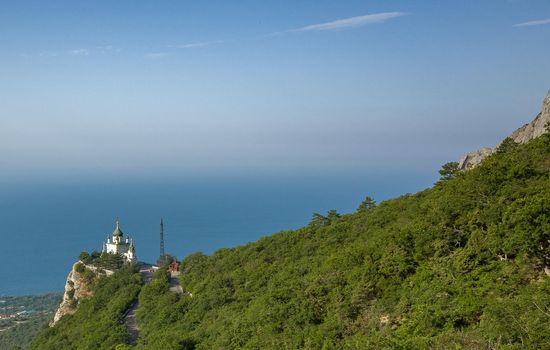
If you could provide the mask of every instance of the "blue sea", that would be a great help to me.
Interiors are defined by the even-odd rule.
[[[209,254],[220,248],[237,246],[280,231],[297,228],[307,224],[313,212],[324,212],[336,208],[340,213],[353,212],[367,194],[379,201],[429,187],[435,180],[433,174],[385,174],[342,176],[328,175],[249,178],[226,178],[117,181],[99,180],[86,180],[63,183],[51,181],[30,184],[0,185],[0,295],[38,294],[63,290],[67,273],[81,251],[101,250],[103,240],[112,233],[118,216],[123,231],[134,238],[139,261],[155,262],[159,254],[159,221],[164,219],[166,252],[180,259],[191,253],[199,251]]]

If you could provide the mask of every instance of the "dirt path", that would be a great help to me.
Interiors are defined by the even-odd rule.
[[[135,313],[139,305],[137,300],[135,300],[127,311],[123,318],[126,327],[129,334],[129,345],[133,345],[137,344],[137,341],[139,337],[139,329],[137,325],[135,317]]]
[[[177,272],[171,272],[170,285],[170,291],[171,291],[177,294],[183,294],[183,290],[180,285],[179,280],[179,273]]]
[[[129,340],[129,345],[136,345],[138,341],[139,335],[139,328],[136,321],[135,315],[140,303],[136,299],[130,306],[122,318],[130,337]],[[183,290],[179,283],[179,273],[175,272],[171,272],[170,281],[170,291],[171,291],[177,294],[183,294]],[[146,284],[151,280],[153,273],[150,265],[146,264],[142,264],[140,267],[140,273],[142,277],[143,283]]]
[[[136,321],[135,316],[136,311],[139,306],[139,301],[135,299],[126,312],[123,317],[123,321],[130,336],[129,343],[131,345],[136,345],[139,337],[139,328]],[[153,273],[150,265],[146,264],[141,264],[140,269],[140,273],[142,277],[143,283],[146,284],[151,280]]]

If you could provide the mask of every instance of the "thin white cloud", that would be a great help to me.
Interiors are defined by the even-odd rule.
[[[168,45],[168,47],[173,48],[182,49],[186,49],[202,47],[218,44],[224,43],[226,41],[221,40],[218,40],[214,41],[200,42],[196,42],[180,45]]]
[[[42,52],[38,53],[38,56],[41,57],[57,57],[58,55],[58,53],[57,52],[49,51],[44,51],[46,52]]]
[[[96,46],[94,50],[96,52],[101,54],[112,53],[118,53],[122,51],[122,48],[112,45],[105,45],[101,46]]]
[[[56,51],[45,51],[33,53],[21,53],[20,56],[25,58],[38,57],[53,57],[76,56],[88,56],[96,54],[109,54],[107,53],[115,54],[121,52],[122,50],[121,48],[116,46],[110,45],[105,45],[101,46],[97,46],[90,48],[82,48],[68,49]]]
[[[78,56],[88,56],[90,53],[89,49],[84,48],[80,48],[78,49],[74,49],[69,51],[70,56],[71,55]]]
[[[545,25],[550,24],[550,18],[546,19],[538,20],[536,20],[519,23],[512,26],[514,27],[519,27],[534,26]]]
[[[406,13],[400,12],[386,12],[382,13],[377,13],[337,20],[329,22],[317,24],[309,25],[301,28],[290,30],[295,32],[299,31],[319,31],[338,30],[343,29],[360,27],[365,25],[379,23],[383,23],[391,19],[407,15]]]
[[[171,55],[171,53],[167,52],[151,52],[145,54],[145,57],[153,59],[158,59],[167,57]]]

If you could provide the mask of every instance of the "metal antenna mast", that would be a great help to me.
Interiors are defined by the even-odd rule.
[[[160,228],[160,250],[159,263],[162,264],[164,263],[165,259],[164,240],[164,231],[163,220],[161,217]]]

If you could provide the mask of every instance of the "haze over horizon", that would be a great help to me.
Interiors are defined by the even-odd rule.
[[[136,178],[152,176],[238,176],[326,173],[401,173],[435,174],[440,165],[476,148],[493,145],[516,128],[533,119],[550,84],[550,46],[545,44],[550,36],[550,5],[547,1],[421,2],[337,1],[248,1],[233,2],[211,1],[192,2],[98,1],[93,3],[21,1],[0,3],[1,57],[0,113],[1,183],[62,178]]]

